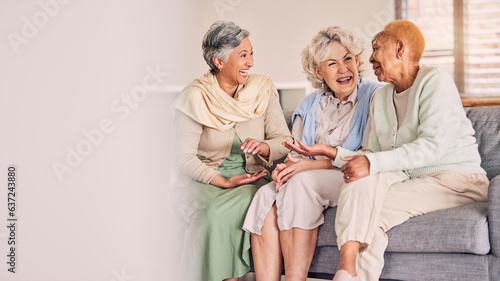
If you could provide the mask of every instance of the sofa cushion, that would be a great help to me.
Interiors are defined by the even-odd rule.
[[[387,232],[389,239],[387,252],[406,252],[439,253],[447,252],[460,253],[487,254],[490,250],[487,216],[487,203],[474,203],[467,205],[431,213],[413,218],[400,225],[395,227]],[[337,238],[334,229],[334,221],[336,213],[336,207],[332,208],[328,208],[325,212],[325,223],[321,226],[319,230],[317,246],[337,246],[336,240]]]
[[[284,113],[285,120],[290,131],[292,130],[292,120],[291,122],[292,116],[294,111],[283,111],[283,115]]]
[[[478,145],[478,149],[481,156],[481,166],[485,169],[490,180],[496,175],[500,174],[500,107],[478,107],[476,108],[465,108],[466,113],[472,124],[475,130],[475,135]]]

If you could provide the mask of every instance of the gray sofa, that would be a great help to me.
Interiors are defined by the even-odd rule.
[[[388,231],[389,242],[385,257],[385,266],[382,273],[381,279],[406,280],[467,280],[471,281],[486,280],[500,280],[500,107],[481,107],[477,108],[466,108],[466,112],[473,125],[482,160],[482,166],[486,171],[490,181],[488,202],[471,204],[451,209],[436,212],[413,218],[402,224]],[[317,245],[313,260],[310,269],[310,277],[325,279],[331,279],[336,270],[339,260],[339,251],[337,247],[334,225],[336,211],[335,207],[325,210],[325,223],[320,227]]]

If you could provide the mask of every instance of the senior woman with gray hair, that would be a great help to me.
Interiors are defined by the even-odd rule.
[[[283,164],[278,164],[272,174],[273,182],[262,187],[253,199],[243,226],[245,230],[251,233],[252,249],[257,280],[280,280],[282,257],[284,261],[286,280],[306,280],[309,267],[314,253],[319,225],[323,224],[323,210],[336,205],[343,179],[343,174],[333,166],[330,159],[326,157],[317,157],[303,158],[297,153],[288,156],[288,160]],[[374,92],[381,84],[361,78],[363,43],[349,31],[336,26],[331,26],[319,32],[302,52],[302,64],[307,78],[317,90],[303,99],[294,113],[292,133],[298,143],[311,145],[316,144],[331,147],[341,146],[353,150],[361,149],[366,135],[365,126],[368,121],[368,108]],[[284,146],[290,146],[292,142],[286,142]]]
[[[177,129],[177,138],[176,157],[180,170],[177,186],[183,186],[186,194],[181,204],[184,218],[188,224],[185,236],[185,244],[182,261],[185,280],[205,280],[210,281],[235,280],[251,270],[250,235],[242,230],[243,221],[248,207],[257,189],[269,181],[264,165],[272,165],[273,161],[286,155],[290,151],[281,143],[292,140],[279,103],[277,90],[268,76],[248,73],[253,64],[253,49],[249,39],[249,32],[230,22],[219,21],[213,24],[204,37],[202,46],[205,59],[211,70],[184,88],[180,96],[173,104]]]

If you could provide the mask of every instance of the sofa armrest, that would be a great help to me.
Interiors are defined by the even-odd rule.
[[[495,256],[500,256],[500,175],[496,175],[490,182],[488,193],[488,218],[489,226],[490,240],[492,252]]]

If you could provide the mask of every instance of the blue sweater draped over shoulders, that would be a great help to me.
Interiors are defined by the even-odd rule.
[[[350,133],[342,147],[353,151],[361,148],[363,136],[367,121],[369,111],[370,101],[374,91],[383,84],[360,78],[357,88],[357,101],[358,105],[355,112],[350,125]],[[323,92],[317,91],[306,96],[301,102],[295,111],[292,116],[292,125],[298,115],[302,117],[303,123],[303,129],[302,142],[308,146],[315,143],[315,127],[317,107],[322,96],[326,94]]]

